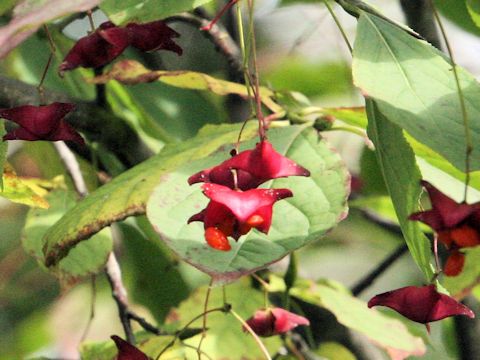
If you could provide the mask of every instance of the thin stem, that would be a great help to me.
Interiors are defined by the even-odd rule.
[[[82,344],[88,334],[89,331],[92,323],[95,316],[95,312],[96,294],[96,279],[95,275],[91,275],[91,284],[92,292],[90,308],[90,315],[86,326],[81,337],[80,342]]]
[[[257,59],[256,48],[256,42],[254,26],[253,21],[253,12],[254,4],[253,0],[248,0],[249,9],[250,25],[250,38],[251,44],[252,60],[254,68],[253,81],[254,79],[254,88],[256,108],[256,112],[257,118],[259,122],[259,136],[262,141],[266,139],[266,126],[262,109],[259,81],[259,75]]]
[[[263,279],[258,275],[256,273],[252,273],[251,276],[257,280],[262,286],[264,289],[268,290],[269,286],[269,284]]]
[[[225,12],[238,2],[238,0],[231,0],[226,4],[222,7],[222,8],[217,14],[211,22],[207,25],[201,28],[200,29],[200,30],[205,31],[210,31],[213,26],[218,22]]]
[[[96,29],[92,14],[92,12],[91,10],[87,10],[86,12],[91,29],[91,32],[95,32]]]
[[[39,95],[40,105],[44,104],[46,102],[45,99],[45,90],[43,85],[50,66],[55,54],[56,50],[53,40],[49,31],[47,25],[44,25],[44,30],[47,36],[50,48],[50,53],[46,64],[44,69],[39,83],[37,87],[37,90]]]
[[[206,311],[196,316],[187,323],[182,329],[177,332],[172,340],[162,349],[158,355],[157,354],[156,360],[160,359],[161,355],[165,353],[168,349],[174,345],[175,341],[179,338],[181,334],[187,330],[193,323],[207,314],[219,311],[223,312],[227,312],[230,311],[230,304],[226,304],[222,307],[214,308]]]
[[[110,284],[112,291],[112,295],[114,299],[117,304],[119,315],[125,334],[126,338],[129,343],[134,344],[135,342],[135,338],[131,326],[129,314],[128,309],[128,303],[127,292],[123,284],[122,279],[121,270],[118,262],[114,253],[111,252],[107,261],[106,270],[107,278]]]
[[[465,132],[466,145],[465,158],[465,179],[464,202],[467,202],[468,189],[470,181],[470,162],[471,154],[473,150],[473,145],[469,125],[469,121],[466,106],[464,95],[461,87],[456,63],[454,59],[454,55],[446,34],[446,32],[440,17],[436,8],[432,0],[429,0],[433,11],[434,16],[439,26],[442,37],[444,39],[450,59],[457,89],[461,110],[463,120],[463,124]]]
[[[245,329],[251,334],[255,341],[258,345],[265,356],[266,360],[272,360],[265,346],[258,336],[243,318],[232,309],[230,309],[230,313],[241,323],[244,328]]]
[[[435,261],[436,271],[436,273],[440,273],[441,272],[441,268],[440,263],[438,251],[438,237],[437,233],[434,234],[433,245],[433,249]]]
[[[350,53],[351,54],[353,53],[353,49],[348,38],[344,29],[334,11],[329,3],[329,0],[323,0],[329,12],[337,26],[347,46]]]
[[[197,352],[199,360],[201,360],[201,354],[202,354],[201,350],[201,346],[206,336],[207,322],[207,312],[209,300],[213,283],[213,278],[212,278],[207,289],[204,306],[204,312],[201,337],[199,343],[197,347]]]
[[[189,348],[195,349],[196,351],[200,351],[202,355],[205,355],[209,360],[213,360],[205,351],[197,349],[196,347],[191,345],[184,342],[182,342],[182,346]]]

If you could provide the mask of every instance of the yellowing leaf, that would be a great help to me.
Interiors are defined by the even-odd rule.
[[[248,90],[244,85],[215,78],[209,75],[203,73],[190,71],[174,71],[150,70],[146,68],[138,62],[133,60],[126,60],[115,63],[111,70],[104,74],[88,80],[88,81],[96,84],[105,83],[111,80],[116,80],[124,84],[136,84],[157,81],[176,87],[187,89],[209,91],[219,95],[236,94],[243,97],[248,97]],[[273,100],[274,92],[267,88],[261,86],[260,93],[263,104],[275,113],[283,111],[283,109]]]
[[[0,196],[1,196],[13,202],[35,207],[43,208],[45,209],[49,208],[49,204],[45,198],[49,191],[48,190],[64,186],[63,177],[59,177],[49,180],[34,178],[19,177],[10,166],[6,165],[3,175],[3,191],[0,192]]]

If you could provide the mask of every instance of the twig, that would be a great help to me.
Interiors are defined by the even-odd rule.
[[[213,42],[219,51],[224,55],[228,62],[230,67],[236,74],[238,78],[243,77],[243,67],[240,50],[238,46],[224,27],[217,23],[210,29],[203,32],[208,39]],[[175,22],[179,22],[191,25],[198,28],[204,27],[208,25],[210,21],[204,18],[187,13],[183,13],[178,15],[170,17],[164,21],[168,23]]]
[[[88,190],[85,181],[81,172],[80,166],[73,152],[69,148],[63,141],[58,141],[53,143],[61,159],[72,179],[74,184],[75,189],[80,196],[82,198],[88,195]]]
[[[125,334],[126,338],[129,343],[134,344],[135,342],[135,338],[131,326],[128,308],[128,303],[127,292],[124,286],[122,281],[121,270],[118,262],[113,252],[111,252],[107,261],[106,270],[107,278],[111,286],[112,290],[112,295],[114,299],[117,304],[119,315]]]
[[[212,288],[213,281],[212,277],[208,286],[206,294],[203,313],[204,313],[202,325],[202,330],[201,337],[199,343],[197,347],[197,352],[199,360],[201,360],[201,356],[202,354],[201,350],[201,346],[206,336],[207,324],[207,312],[209,300]]]
[[[158,355],[157,354],[156,360],[160,359],[161,355],[165,353],[169,348],[173,346],[176,340],[180,338],[180,337],[189,327],[191,325],[196,321],[201,318],[210,313],[219,311],[224,312],[229,312],[231,308],[232,307],[228,304],[224,304],[224,306],[223,307],[219,307],[208,310],[196,316],[187,323],[182,329],[177,332],[172,340],[162,349]]]
[[[160,330],[155,327],[139,316],[129,310],[127,292],[123,284],[120,267],[114,253],[111,252],[108,258],[105,271],[112,290],[112,295],[117,304],[119,312],[119,316],[126,335],[127,341],[133,344],[135,340],[131,326],[130,320],[134,319],[146,330],[159,335]],[[88,195],[88,190],[78,162],[73,153],[63,141],[53,143],[60,157],[72,179],[76,190],[82,198]],[[115,229],[112,227],[112,237],[115,238],[116,234]]]
[[[398,259],[407,252],[408,248],[405,243],[398,247],[380,263],[368,274],[354,286],[351,290],[353,295],[357,296],[361,293],[366,289]]]

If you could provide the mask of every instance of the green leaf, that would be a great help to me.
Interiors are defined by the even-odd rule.
[[[467,9],[467,5],[465,0],[434,0],[435,5],[446,18],[453,22],[458,26],[463,29],[475,35],[480,36],[480,30],[475,24],[472,19],[469,15],[469,11]],[[466,0],[469,2],[471,0]],[[471,1],[472,3],[475,1]]]
[[[124,84],[128,84],[132,85],[157,81],[157,80],[168,85],[184,89],[195,90],[208,91],[218,95],[223,95],[235,94],[244,97],[248,97],[249,93],[245,85],[218,79],[204,73],[189,71],[176,71],[150,70],[146,68],[140,63],[134,60],[124,60],[116,63],[112,66],[111,70],[106,73],[88,80],[90,83],[106,83],[111,80],[116,80]],[[274,95],[273,91],[265,87],[260,87],[261,102],[273,112],[279,112],[283,109],[272,99]]]
[[[55,186],[54,183],[47,180],[31,178],[26,178],[18,177],[10,167],[4,169],[2,178],[3,180],[3,187],[1,192],[0,190],[0,196],[13,202],[26,205],[32,207],[36,207],[45,209],[49,207],[48,201],[44,200],[48,192],[45,188],[50,188]]]
[[[13,8],[13,6],[20,0],[2,0],[4,1],[0,2],[0,15],[2,15]]]
[[[417,222],[407,220],[410,214],[418,210],[418,202],[421,192],[420,185],[421,175],[416,164],[414,153],[402,134],[402,130],[383,115],[374,101],[367,99],[367,113],[369,122],[368,129],[368,135],[375,145],[378,163],[382,171],[385,184],[392,199],[393,204],[408,247],[415,261],[429,281],[433,273],[430,264],[430,247],[429,240],[425,237]]]
[[[190,290],[189,286],[185,282],[174,261],[170,255],[168,249],[156,238],[149,239],[140,231],[133,226],[123,223],[119,225],[123,233],[122,242],[125,248],[125,257],[123,266],[128,267],[129,289],[129,293],[134,301],[147,307],[155,318],[158,323],[162,323],[172,306],[176,306],[183,300],[188,297]],[[156,281],[161,278],[161,282]],[[150,285],[155,283],[155,287]]]
[[[82,278],[96,273],[102,269],[112,248],[112,241],[108,233],[99,233],[92,238],[93,241],[81,243],[70,252],[67,257],[63,258],[55,268],[49,269],[60,281],[64,287],[68,287]],[[27,216],[22,240],[22,244],[26,252],[35,257],[43,268],[44,256],[42,251],[43,243],[43,236],[52,225],[66,212],[73,207],[76,201],[76,197],[73,192],[64,190],[56,190],[49,193],[46,197],[50,204],[49,210],[39,209],[32,209],[28,212]]]
[[[466,3],[468,11],[473,21],[476,25],[478,27],[480,27],[480,3],[476,0],[467,0]]]
[[[212,359],[239,360],[261,360],[265,358],[250,334],[242,332],[242,326],[232,314],[219,312],[208,313],[207,324],[208,330],[202,348]],[[245,320],[252,316],[254,312],[264,306],[264,296],[262,292],[251,287],[247,278],[225,287],[227,303],[232,305],[232,309]],[[202,287],[194,293],[176,309],[172,312],[182,327],[203,311],[207,287]],[[223,296],[221,287],[214,287],[210,293],[209,309],[223,307]],[[280,339],[276,337],[262,338],[262,341],[271,354],[275,353],[281,345]],[[197,347],[201,334],[184,341],[187,344]],[[193,359],[197,358],[196,349],[186,349],[186,359]],[[199,319],[191,324],[190,328],[201,328],[203,318]]]
[[[360,17],[354,51],[353,74],[355,83],[363,91],[365,96],[375,99],[379,110],[392,122],[403,128],[415,138],[443,156],[462,171],[465,167],[465,134],[456,85],[449,61],[437,50],[425,42],[412,37],[393,25],[375,16],[363,13]],[[474,120],[480,116],[480,105],[477,100],[480,96],[480,87],[474,77],[462,69],[458,68],[460,80],[464,95],[469,118],[473,144],[480,143],[480,123]],[[472,155],[472,170],[480,170],[480,147],[475,146]]]
[[[268,187],[275,188],[290,188],[294,194],[292,198],[275,203],[272,225],[268,235],[253,230],[247,235],[240,238],[237,242],[231,241],[232,250],[223,253],[208,246],[204,238],[203,224],[198,222],[187,224],[188,218],[206,206],[208,199],[202,194],[199,185],[189,186],[187,180],[190,175],[200,170],[214,166],[229,157],[229,152],[232,147],[226,147],[212,156],[176,169],[163,178],[153,193],[147,205],[147,216],[154,227],[170,248],[184,260],[213,277],[216,281],[225,282],[231,281],[245,274],[250,273],[282,258],[292,251],[318,239],[345,217],[347,212],[346,199],[349,180],[346,169],[338,154],[332,152],[326,142],[319,139],[317,133],[313,129],[300,126],[291,126],[284,128],[274,128],[269,131],[269,139],[278,152],[292,159],[311,171],[311,177],[292,177],[274,180]],[[243,144],[242,149],[253,148],[255,140]]]
[[[369,309],[366,303],[340,290],[321,284],[309,283],[301,287],[295,287],[290,290],[291,295],[309,303],[325,308],[331,312],[336,316],[338,322],[351,329],[359,332],[367,337],[375,344],[385,349],[393,359],[403,359],[410,355],[420,356],[424,354],[426,350],[425,346],[421,338],[411,335],[404,324],[400,321],[387,316],[375,309]]]
[[[315,350],[315,354],[327,359],[344,360],[358,360],[355,356],[349,349],[342,345],[338,343],[334,342],[325,342],[320,344],[318,349]]]
[[[4,166],[7,154],[8,146],[8,142],[6,141],[0,140],[0,175],[0,187],[0,191],[3,191],[3,178]],[[5,121],[1,119],[0,120],[0,139],[6,134],[5,127]]]
[[[100,4],[100,8],[114,23],[119,24],[133,21],[140,22],[144,22],[162,19],[179,13],[181,12],[190,11],[202,5],[211,1],[212,0],[164,0],[160,1],[152,0],[105,0]]]
[[[167,145],[161,153],[123,173],[82,200],[62,217],[56,224],[51,227],[45,235],[45,259],[47,266],[52,266],[67,254],[72,247],[114,222],[125,219],[127,216],[145,214],[145,205],[152,191],[164,175],[186,163],[209,155],[226,143],[232,143],[236,141],[241,124],[234,125],[209,125],[203,128],[196,137],[181,143]],[[244,139],[252,138],[257,132],[257,122],[248,123],[243,133]]]

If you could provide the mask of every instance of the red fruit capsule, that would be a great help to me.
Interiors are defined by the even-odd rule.
[[[207,242],[212,248],[223,251],[228,251],[232,248],[231,247],[227,238],[223,232],[217,228],[215,227],[210,227],[205,230],[205,238]]]
[[[480,236],[477,230],[467,225],[462,226],[454,229],[449,232],[451,237],[458,247],[462,248],[465,247],[472,247],[476,246],[480,244]]]

